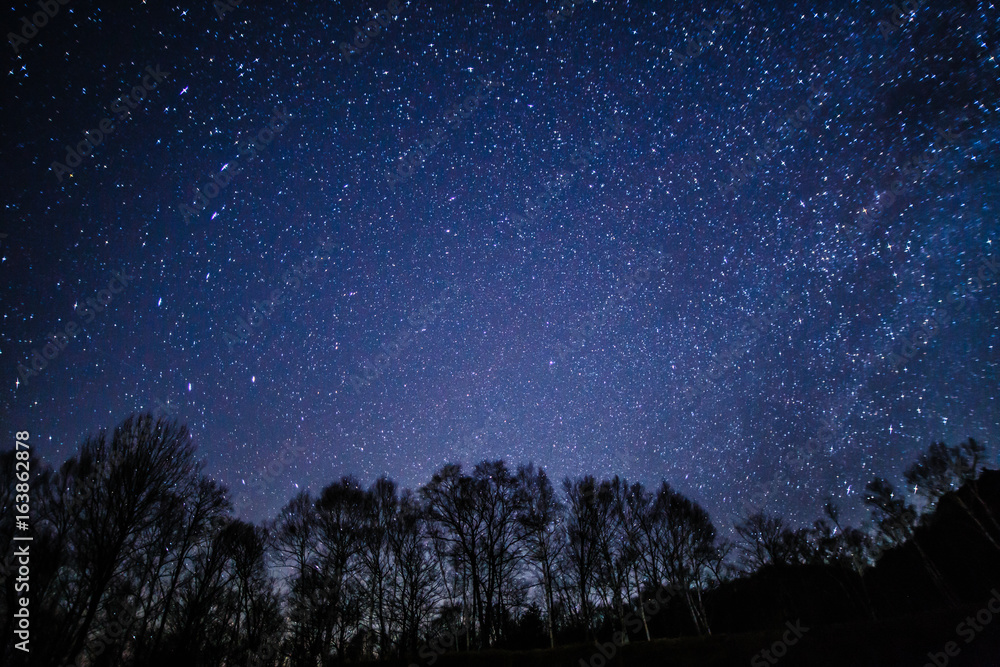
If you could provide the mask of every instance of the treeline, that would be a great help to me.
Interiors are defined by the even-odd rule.
[[[590,476],[553,484],[544,471],[529,464],[511,470],[503,461],[484,461],[469,471],[448,463],[415,493],[383,477],[366,489],[348,476],[312,495],[300,492],[273,520],[257,526],[234,518],[228,490],[204,475],[186,427],[144,414],[85,440],[78,453],[55,470],[31,459],[31,663],[42,665],[197,665],[318,666],[382,659],[432,664],[443,651],[545,647],[626,633],[633,640],[753,629],[799,616],[820,621],[870,619],[973,602],[997,576],[1000,559],[1000,474],[982,471],[983,447],[971,439],[959,446],[933,445],[905,471],[908,489],[915,489],[923,512],[882,478],[869,482],[866,497],[872,520],[864,529],[843,525],[833,503],[811,527],[791,528],[781,518],[758,513],[742,518],[731,540],[720,536],[706,510],[663,482],[654,490],[616,477],[602,481]],[[14,528],[15,451],[0,454],[0,540],[5,546],[0,621],[5,638],[13,637],[16,564],[10,558]],[[5,640],[2,664],[28,661]],[[672,593],[664,610],[649,603],[666,588]]]

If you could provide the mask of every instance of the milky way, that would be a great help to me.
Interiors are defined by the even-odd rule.
[[[653,485],[663,478],[704,505],[721,526],[751,505],[809,522],[831,495],[857,520],[863,486],[876,473],[898,482],[903,466],[933,440],[979,439],[997,453],[998,325],[998,8],[988,3],[917,2],[900,13],[885,3],[576,3],[333,2],[114,6],[72,0],[26,39],[9,40],[3,109],[2,334],[0,341],[0,421],[5,431],[28,430],[50,464],[69,456],[85,435],[143,409],[188,423],[208,470],[237,493],[241,513],[255,519],[271,515],[300,488],[317,489],[349,473],[368,483],[381,473],[416,488],[445,462],[500,458],[543,465],[552,477],[618,474]],[[4,15],[5,31],[21,31],[22,7]]]

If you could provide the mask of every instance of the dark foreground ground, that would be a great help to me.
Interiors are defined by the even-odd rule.
[[[738,666],[762,667],[773,665],[784,667],[943,667],[947,666],[1000,667],[1000,614],[994,615],[990,624],[977,631],[967,624],[957,629],[967,616],[977,614],[982,608],[970,607],[961,611],[864,624],[848,624],[809,628],[795,644],[788,647],[783,657],[767,660],[761,651],[782,640],[785,628],[768,633],[752,633],[721,635],[703,638],[666,639],[635,643],[618,648],[610,660],[603,661],[596,647],[581,644],[548,650],[514,651],[495,650],[476,653],[450,653],[438,657],[433,667],[462,667],[469,665],[488,667],[581,667],[588,664],[594,667],[721,667]],[[957,655],[947,656],[948,642],[955,642],[950,648]],[[429,665],[428,660],[418,660],[417,665]],[[379,664],[406,665],[401,662]]]

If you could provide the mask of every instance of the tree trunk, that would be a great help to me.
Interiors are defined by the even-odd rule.
[[[703,635],[702,628],[691,596],[689,587],[685,583],[684,588],[684,596],[697,633],[699,637]]]
[[[707,635],[711,636],[712,632],[707,617],[707,612],[705,609],[700,585],[695,588],[696,595],[697,609]]]
[[[638,598],[640,613],[647,641],[651,641],[650,633],[643,605],[641,588],[638,576],[638,572],[636,569],[635,574],[635,578],[638,594]]]
[[[913,543],[923,561],[925,568],[939,591],[945,598],[948,603],[953,607],[957,607],[959,603],[957,599],[947,585],[942,575],[922,547],[914,531],[913,538]]]
[[[548,631],[550,642],[550,648],[554,648],[553,611],[554,605],[553,601],[551,577],[550,572],[550,568],[547,561],[543,566],[543,584],[545,588],[547,608]]]
[[[990,533],[986,527],[978,518],[956,492],[954,495],[956,501],[969,517],[976,525],[992,546],[998,551],[1000,551],[1000,546]]]

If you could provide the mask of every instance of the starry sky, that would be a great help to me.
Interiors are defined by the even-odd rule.
[[[753,489],[766,489],[766,509],[811,522],[831,495],[858,521],[864,484],[877,473],[899,483],[902,468],[933,440],[976,438],[997,452],[1000,281],[997,209],[1000,13],[995,3],[928,1],[891,24],[892,5],[881,2],[435,2],[127,3],[71,0],[29,39],[6,46],[0,140],[0,427],[30,432],[38,455],[59,463],[90,433],[138,410],[159,411],[189,424],[208,473],[235,489],[242,515],[257,520],[270,516],[296,492],[354,474],[366,485],[383,473],[414,489],[445,463],[497,458],[543,465],[551,477],[618,474],[652,485],[665,478],[727,526]],[[822,444],[800,469],[786,471],[788,456],[812,438]],[[28,5],[3,11],[4,32],[20,30]],[[917,337],[904,364],[889,361]],[[90,155],[66,157],[80,142]]]

